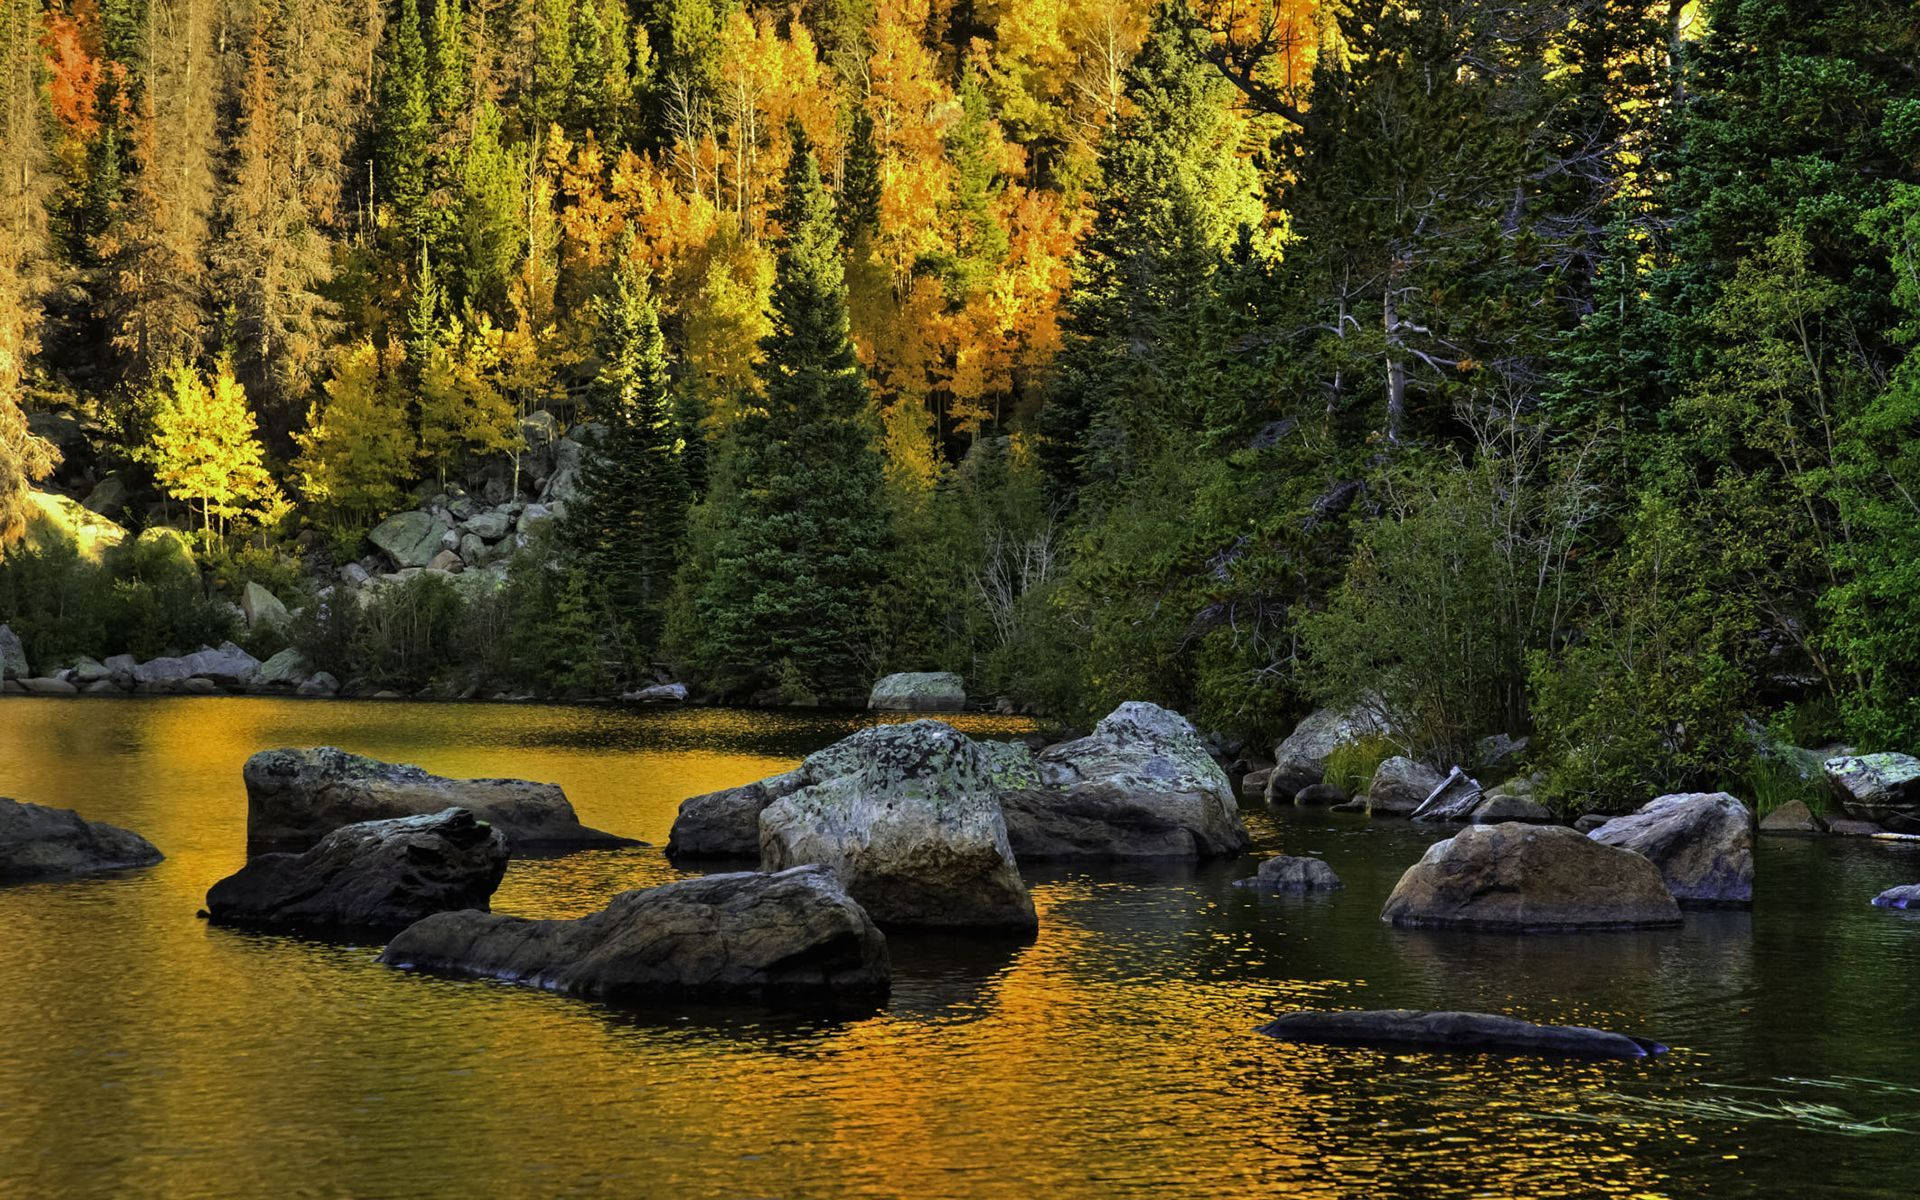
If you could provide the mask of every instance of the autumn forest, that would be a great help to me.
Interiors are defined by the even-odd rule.
[[[1907,1],[1346,0],[0,0],[0,616],[49,670],[85,655],[182,653],[232,636],[370,694],[602,696],[666,679],[738,703],[838,703],[888,671],[952,670],[1007,708],[1080,723],[1127,699],[1155,699],[1228,736],[1269,738],[1320,705],[1371,705],[1419,757],[1460,762],[1488,734],[1531,734],[1545,794],[1575,812],[1695,785],[1791,793],[1771,749],[1843,739],[1880,749],[1920,741],[1920,351],[1920,13]],[[255,584],[290,613],[270,623],[236,607]],[[116,529],[103,549],[74,527],[98,518]]]

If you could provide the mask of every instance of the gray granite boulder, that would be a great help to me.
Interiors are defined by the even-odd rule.
[[[442,539],[451,526],[427,512],[407,511],[390,517],[375,527],[368,535],[369,540],[392,560],[399,569],[425,567],[442,547]]]
[[[1190,723],[1178,714],[1146,702],[1126,702],[1101,721],[1089,736],[1049,747],[1035,757],[1030,775],[1009,761],[998,774],[1002,802],[1014,851],[1023,860],[1190,858],[1242,854],[1251,844],[1229,779]]]
[[[1379,764],[1366,791],[1367,811],[1374,816],[1411,816],[1446,779],[1440,772],[1405,756],[1392,756]]]
[[[1901,909],[1920,907],[1920,884],[1909,884],[1887,889],[1875,897],[1871,902],[1873,906]]]
[[[249,629],[284,628],[291,619],[285,604],[269,590],[256,581],[249,581],[244,587],[240,600],[240,607]]]
[[[1255,876],[1235,881],[1235,885],[1261,891],[1293,893],[1342,889],[1344,884],[1323,860],[1308,857],[1276,856],[1261,863]]]
[[[39,695],[75,695],[79,690],[76,685],[64,678],[50,677],[32,677],[20,681],[21,685],[27,693]]]
[[[71,810],[53,808],[0,797],[0,883],[58,879],[152,865],[161,861],[162,855],[150,842],[131,831],[103,823],[87,821]]]
[[[1637,853],[1654,863],[1675,899],[1685,906],[1749,906],[1752,900],[1754,819],[1745,805],[1727,793],[1693,793],[1660,796],[1635,812],[1610,821],[1588,834],[1593,840]]]
[[[706,858],[757,857],[759,853],[759,816],[768,805],[807,784],[809,778],[803,767],[778,776],[688,798],[681,803],[665,850],[670,857]]]
[[[674,704],[685,703],[689,697],[689,691],[685,684],[676,683],[657,684],[625,693],[620,696],[622,701],[647,704]]]
[[[1759,820],[1759,830],[1763,833],[1813,835],[1827,832],[1827,823],[1803,802],[1795,800],[1777,806]]]
[[[925,712],[959,711],[965,708],[967,698],[961,676],[948,672],[906,672],[887,675],[873,684],[867,706],[872,711]]]
[[[273,853],[254,857],[240,871],[216,883],[206,896],[209,919],[228,924],[336,931],[396,932],[433,913],[467,909],[486,910],[508,862],[508,844],[501,832],[464,809],[448,808],[438,813],[358,823],[337,828],[304,853]]]
[[[380,957],[389,966],[508,981],[611,1002],[768,1003],[882,999],[890,987],[890,965],[884,936],[828,869],[806,867],[772,874],[749,872],[703,876],[616,896],[606,909],[577,919],[536,921],[477,912],[443,913],[426,918],[396,936]]]
[[[1401,1048],[1608,1058],[1640,1058],[1665,1052],[1666,1046],[1643,1039],[1584,1026],[1540,1025],[1501,1015],[1466,1012],[1392,1010],[1321,1012],[1302,1010],[1284,1014],[1257,1031],[1285,1042]]]
[[[1385,732],[1377,718],[1360,709],[1343,711],[1322,708],[1302,719],[1291,733],[1276,746],[1274,753],[1275,766],[1269,787],[1269,795],[1291,796],[1303,788],[1323,782],[1328,755],[1342,744]]]
[[[1827,759],[1824,764],[1826,778],[1844,812],[1853,819],[1874,822],[1896,832],[1920,832],[1920,761],[1909,755],[1896,753],[1875,753],[1863,755],[1843,755]]]
[[[864,729],[837,745],[851,757],[850,769],[836,770],[768,805],[759,816],[762,867],[772,872],[813,863],[831,868],[853,898],[882,925],[989,928],[1031,931],[1038,926],[1032,902],[1016,866],[999,800],[985,761],[972,741],[942,722],[926,720]]]
[[[1512,932],[1541,932],[1663,927],[1680,924],[1680,911],[1654,863],[1638,854],[1599,842],[1564,827],[1511,823],[1468,827],[1451,838],[1434,844],[1400,879],[1382,910],[1382,919],[1397,926],[1474,928]]]
[[[266,687],[294,687],[309,676],[309,665],[299,650],[289,647],[278,652],[262,663],[256,674],[254,682],[258,685]]]
[[[453,779],[431,774],[416,766],[387,763],[330,747],[263,750],[249,758],[242,772],[248,796],[248,841],[251,852],[306,849],[337,828],[361,822],[437,813],[449,807],[463,808],[500,829],[515,854],[634,845],[633,841],[581,825],[559,786],[514,779]]]

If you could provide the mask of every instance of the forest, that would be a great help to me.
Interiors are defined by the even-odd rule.
[[[1920,743],[1920,7],[1901,0],[1429,0],[804,0],[0,0],[0,613],[36,656],[180,652],[237,632],[229,601],[258,581],[296,610],[280,640],[351,681],[451,693],[480,679],[555,697],[677,677],[714,699],[831,704],[891,670],[957,670],[975,693],[1071,722],[1149,698],[1233,737],[1271,737],[1314,706],[1367,706],[1414,752],[1444,767],[1491,733],[1528,734],[1549,795],[1576,812],[1691,787],[1792,788],[1770,748],[1845,740],[1874,750]],[[571,493],[492,570],[417,572],[368,598],[334,585],[384,517],[455,496],[521,503],[529,444],[561,430],[585,447]],[[31,533],[39,494],[96,497],[110,478],[116,519],[141,534],[100,557]]]

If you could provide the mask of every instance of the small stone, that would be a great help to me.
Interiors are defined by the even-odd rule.
[[[1827,828],[1825,821],[1811,811],[1804,802],[1796,800],[1777,806],[1759,820],[1759,830],[1764,833],[1807,835],[1825,833]]]
[[[1268,892],[1306,892],[1332,890],[1344,887],[1343,883],[1324,861],[1308,857],[1276,856],[1261,863],[1255,876],[1235,881],[1237,886]]]

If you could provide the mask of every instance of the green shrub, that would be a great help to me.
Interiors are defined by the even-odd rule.
[[[1323,781],[1338,788],[1349,796],[1358,796],[1364,792],[1381,763],[1402,751],[1393,740],[1383,735],[1367,735],[1337,745],[1327,757]]]

